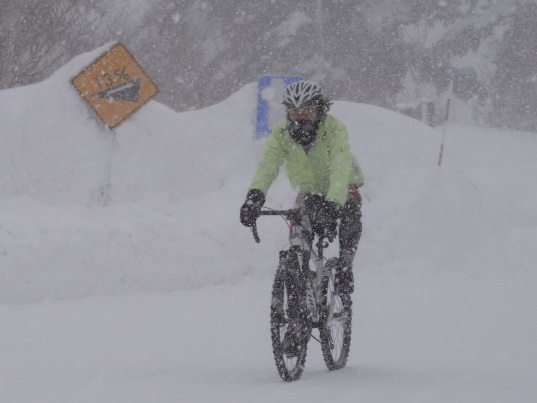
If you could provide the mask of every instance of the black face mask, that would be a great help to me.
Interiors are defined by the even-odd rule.
[[[288,127],[290,135],[293,140],[299,144],[303,146],[308,146],[313,143],[316,137],[317,131],[319,127],[319,121],[303,120],[298,120],[296,121],[291,121]]]

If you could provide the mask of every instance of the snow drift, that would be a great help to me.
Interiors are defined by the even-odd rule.
[[[235,282],[247,276],[263,279],[274,272],[276,251],[285,244],[285,225],[268,220],[259,223],[263,247],[255,246],[248,231],[238,223],[238,212],[264,142],[254,140],[255,84],[247,85],[224,102],[202,110],[178,114],[153,100],[112,133],[99,122],[68,81],[102,52],[103,48],[77,57],[41,84],[0,91],[0,303],[15,303],[147,291],[166,291]],[[537,138],[527,133],[506,133],[461,127],[449,130],[442,170],[436,166],[440,137],[437,131],[403,115],[373,106],[337,101],[331,111],[348,125],[351,144],[364,169],[367,185],[362,190],[364,198],[364,233],[356,264],[368,270],[487,270],[490,265],[530,270],[535,257],[531,240],[537,239],[536,191],[520,198],[521,189],[533,185],[537,173],[533,155]],[[293,195],[285,178],[280,177],[269,194],[267,205],[278,208],[291,206]]]

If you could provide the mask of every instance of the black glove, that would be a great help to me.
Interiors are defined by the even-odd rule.
[[[332,242],[335,238],[337,234],[337,221],[339,214],[340,207],[337,203],[325,200],[322,196],[316,195],[308,195],[305,199],[305,204],[311,220],[313,230],[315,234],[327,236],[329,241]]]
[[[245,226],[250,227],[254,226],[258,217],[259,217],[261,208],[265,201],[265,196],[263,192],[257,189],[252,189],[248,191],[245,203],[242,206],[240,210],[240,219],[241,223]]]

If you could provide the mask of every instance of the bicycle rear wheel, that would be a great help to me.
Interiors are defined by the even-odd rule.
[[[324,360],[329,370],[336,370],[345,367],[350,350],[351,335],[352,327],[352,301],[350,295],[346,294],[338,294],[334,292],[334,279],[333,275],[328,275],[323,278],[321,286],[321,293],[322,297],[321,306],[321,320],[319,328],[320,333],[321,345]]]
[[[304,293],[298,275],[298,260],[296,266],[291,269],[285,265],[289,263],[289,259],[280,259],[280,261],[287,260],[287,262],[277,270],[273,286],[271,308],[271,333],[273,353],[277,369],[280,376],[284,381],[293,381],[299,379],[302,374],[306,360],[307,346],[311,333],[311,322],[308,316]]]

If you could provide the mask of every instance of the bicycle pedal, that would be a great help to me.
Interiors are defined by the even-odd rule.
[[[329,259],[328,259],[325,265],[326,268],[330,270],[331,269],[336,269],[339,263],[339,259],[334,257]]]

